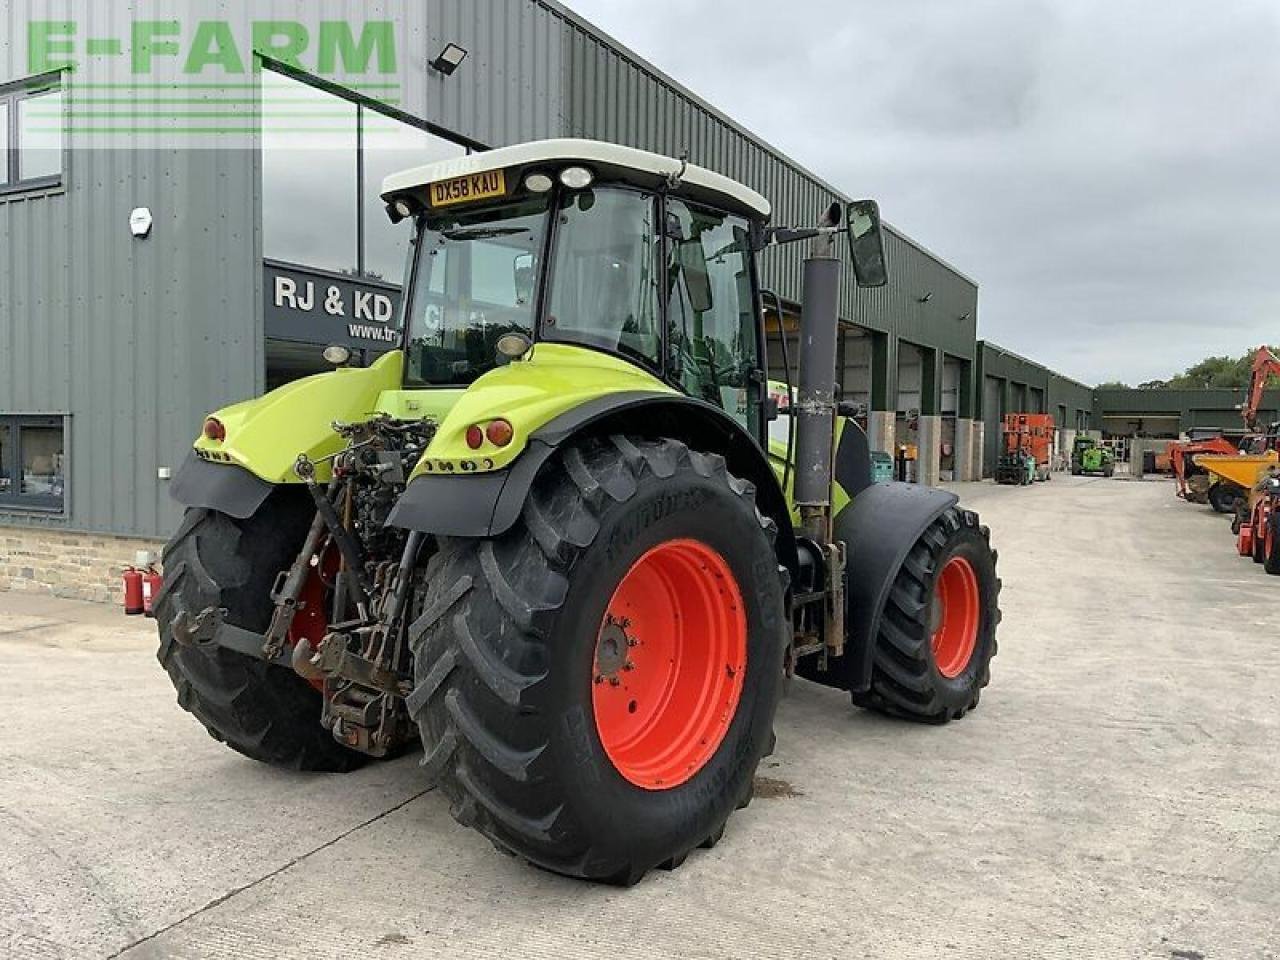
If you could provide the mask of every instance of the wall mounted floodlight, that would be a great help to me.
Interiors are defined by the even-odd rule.
[[[964,322],[969,320],[971,316],[970,312],[966,312],[962,314],[958,317],[959,321]]]
[[[429,64],[433,68],[445,76],[449,76],[458,68],[468,55],[468,51],[454,43],[450,42],[444,48]]]
[[[933,292],[928,292],[918,298],[918,302],[922,303],[926,303],[930,301],[933,297]]]
[[[140,207],[132,210],[129,219],[129,225],[132,236],[140,239],[145,238],[150,234],[153,223],[153,217],[150,209],[146,207]]]

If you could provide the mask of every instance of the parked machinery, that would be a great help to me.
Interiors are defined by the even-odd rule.
[[[1257,348],[1252,365],[1245,401],[1241,406],[1241,416],[1248,434],[1238,448],[1223,438],[1188,442],[1185,457],[1189,457],[1193,466],[1187,469],[1204,471],[1202,479],[1192,473],[1186,483],[1187,499],[1193,502],[1208,502],[1215,511],[1235,515],[1237,530],[1252,509],[1256,487],[1273,460],[1266,455],[1280,444],[1280,425],[1271,424],[1264,430],[1259,418],[1265,388],[1271,376],[1280,376],[1280,360],[1266,345]],[[1190,449],[1204,445],[1204,450]],[[1197,498],[1203,490],[1203,501]]]
[[[1053,441],[1055,430],[1054,418],[1050,415],[1040,414],[1013,413],[1005,416],[1002,423],[1003,449],[997,463],[995,473],[996,482],[1003,484],[1026,485],[1036,480],[1043,481],[1051,479]]]
[[[1235,524],[1238,554],[1252,558],[1254,562],[1262,564],[1268,574],[1280,574],[1280,466],[1272,464],[1264,468],[1260,477],[1250,493],[1248,504]]]
[[[1115,468],[1115,457],[1113,451],[1094,438],[1086,435],[1075,437],[1071,457],[1071,475],[1100,475],[1106,477],[1113,476]]]
[[[383,184],[389,217],[413,227],[401,345],[371,365],[312,376],[211,414],[171,490],[189,509],[165,551],[165,586],[157,602],[162,660],[183,705],[219,740],[252,758],[293,769],[342,771],[422,744],[424,779],[439,786],[457,820],[531,863],[572,876],[626,885],[718,842],[733,811],[750,803],[757,764],[774,747],[773,719],[786,673],[849,691],[855,704],[912,721],[946,723],[976,708],[996,647],[999,581],[987,528],[948,491],[872,480],[867,435],[836,403],[837,313],[842,289],[840,246],[847,244],[859,286],[885,284],[884,251],[875,203],[830,204],[814,227],[771,227],[769,201],[742,184],[684,161],[598,141],[552,140],[500,148],[409,170]],[[766,333],[757,259],[773,246],[805,241],[800,345],[795,386],[786,438],[771,438]]]
[[[1236,445],[1223,435],[1202,438],[1191,437],[1187,440],[1170,442],[1167,449],[1171,468],[1176,482],[1176,495],[1192,503],[1210,503],[1210,492],[1216,485],[1213,481],[1213,475],[1195,462],[1194,458],[1201,454],[1233,455],[1237,449]]]

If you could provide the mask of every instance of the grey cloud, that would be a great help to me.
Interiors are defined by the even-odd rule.
[[[1280,191],[1274,187],[1280,143],[1274,105],[1280,86],[1280,7],[1260,1],[1210,5],[1150,0],[1120,4],[1091,0],[932,2],[817,2],[783,5],[754,0],[692,4],[667,0],[638,4],[569,0],[575,9],[802,163],[850,192],[877,196],[890,220],[981,282],[980,334],[1086,381],[1120,378],[1134,382],[1175,372],[1209,353],[1239,353],[1280,333],[1280,297],[1273,281],[1280,256]]]

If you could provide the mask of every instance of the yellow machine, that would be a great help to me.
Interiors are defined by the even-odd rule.
[[[1210,500],[1214,500],[1214,489],[1220,488],[1231,495],[1231,499],[1247,504],[1250,494],[1269,467],[1273,467],[1280,463],[1280,453],[1272,450],[1262,454],[1244,455],[1227,455],[1201,454],[1193,458],[1194,463],[1208,471],[1215,479],[1214,488],[1210,492]]]

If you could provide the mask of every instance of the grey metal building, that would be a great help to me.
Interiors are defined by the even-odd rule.
[[[164,124],[136,125],[126,146],[98,134],[94,114],[113,85],[138,98],[148,83],[115,83],[95,38],[123,37],[123,57],[138,40],[138,21],[88,5],[69,30],[47,27],[41,53],[0,37],[0,430],[0,525],[149,537],[164,537],[178,518],[165,488],[206,412],[321,367],[319,346],[337,339],[376,353],[394,340],[399,273],[408,233],[391,231],[375,195],[383,173],[464,151],[559,135],[598,138],[678,156],[737,178],[773,201],[775,223],[808,224],[828,202],[848,195],[794,162],[553,0],[431,0],[391,12],[375,4],[347,3],[345,28],[310,23],[315,4],[277,1],[218,11],[219,21],[184,23],[150,47],[173,66],[148,88],[166,92],[191,83],[190,65],[215,59],[220,84],[238,61],[235,85],[247,105],[233,135],[198,138],[211,96],[193,95],[182,147]],[[872,441],[889,451],[899,439],[919,443],[922,477],[933,480],[941,469],[962,480],[980,467],[973,422],[981,415],[976,283],[892,228],[887,249],[891,283],[880,290],[857,291],[846,268],[841,358],[844,395],[866,405]],[[783,328],[793,323],[799,297],[801,250],[785,249],[764,254],[764,281],[783,298]],[[326,148],[303,150],[310,135],[278,119],[301,106],[324,115]],[[326,315],[303,294],[309,283],[332,287],[364,314]],[[394,55],[385,63],[372,26],[388,22]],[[40,18],[43,4],[17,0],[13,23]],[[237,62],[207,38],[215,34],[241,43]],[[466,54],[456,69],[437,58],[451,44]],[[38,123],[41,114],[65,117],[65,128]],[[298,32],[270,33],[279,23],[304,23]]]
[[[1228,431],[1244,431],[1241,408],[1247,400],[1244,389],[1118,389],[1096,391],[1091,425],[1108,437],[1139,437],[1176,438],[1193,428],[1215,428]],[[1280,420],[1280,390],[1266,390],[1257,418],[1262,425]]]

